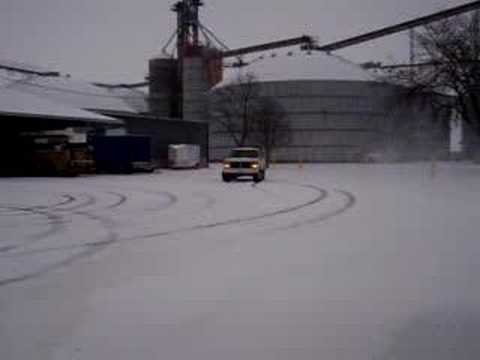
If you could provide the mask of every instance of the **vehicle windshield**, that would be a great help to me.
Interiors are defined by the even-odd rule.
[[[259,155],[259,151],[254,149],[233,149],[230,154],[230,157],[241,158],[257,158]]]

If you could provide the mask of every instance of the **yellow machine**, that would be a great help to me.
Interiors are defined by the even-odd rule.
[[[32,135],[23,137],[23,155],[25,172],[30,175],[67,176],[74,176],[83,173],[90,173],[94,172],[94,164],[91,153],[86,145],[77,145],[69,144],[68,137],[64,135]]]

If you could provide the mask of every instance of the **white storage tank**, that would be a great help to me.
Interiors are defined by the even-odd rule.
[[[224,75],[224,80],[211,91],[214,98],[217,89],[235,85],[239,75],[250,73],[254,75],[259,84],[261,96],[270,97],[276,100],[284,109],[291,129],[290,142],[277,149],[274,158],[279,161],[290,162],[347,162],[366,161],[369,154],[396,146],[399,152],[411,152],[413,158],[420,153],[426,154],[432,151],[432,146],[442,147],[448,143],[448,134],[433,131],[432,112],[412,105],[395,107],[391,105],[399,88],[381,81],[359,66],[338,57],[320,53],[309,54],[302,52],[294,55],[286,54],[273,57],[269,56],[246,67],[239,69],[231,69]],[[210,154],[212,160],[221,160],[234,145],[228,130],[222,127],[212,110],[210,114]],[[423,131],[427,138],[418,135],[418,131]],[[250,143],[244,145],[257,145]]]

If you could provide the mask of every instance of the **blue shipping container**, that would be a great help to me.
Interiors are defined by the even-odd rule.
[[[97,136],[93,138],[94,156],[97,172],[118,173],[131,173],[137,171],[153,171],[153,167],[151,153],[151,141],[150,137],[145,136],[125,135],[120,136]]]

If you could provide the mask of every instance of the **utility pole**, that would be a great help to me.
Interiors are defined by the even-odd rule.
[[[409,44],[410,54],[409,59],[410,71],[409,69],[410,80],[413,84],[415,73],[414,65],[416,61],[416,45],[415,32],[414,28],[413,28],[409,30]]]
[[[472,19],[472,35],[473,55],[475,60],[477,61],[479,60],[480,40],[480,10],[479,12],[478,10],[474,12]]]

